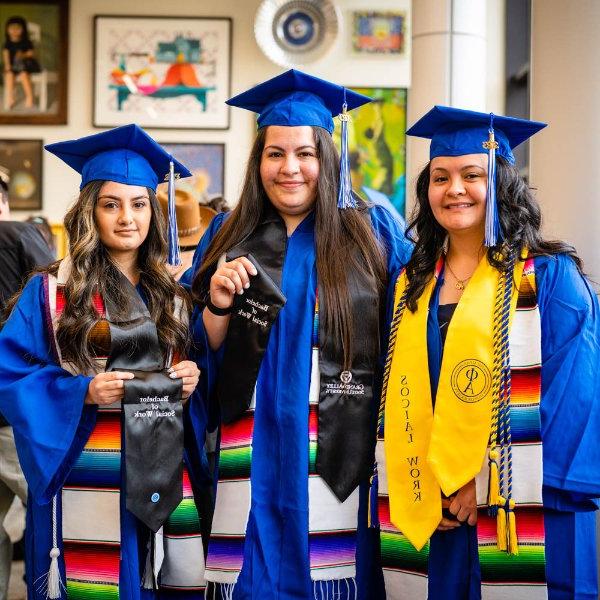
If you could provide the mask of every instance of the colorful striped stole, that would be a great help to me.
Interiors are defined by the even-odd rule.
[[[70,471],[62,490],[62,538],[67,597],[77,600],[117,600],[119,596],[120,544],[121,426],[121,411],[120,402],[110,406],[98,406],[96,423],[84,448]],[[177,594],[194,592],[197,596],[206,589],[203,576],[204,558],[199,516],[196,507],[188,471],[184,464],[183,479],[183,498],[157,535],[157,544],[161,540],[164,553],[159,580],[159,588]],[[62,367],[76,374],[76,368],[61,356],[56,339],[56,328],[65,304],[64,284],[58,282],[56,277],[49,275],[46,284],[49,335]],[[96,349],[110,347],[109,331],[104,320],[99,320],[90,335],[90,344]],[[100,318],[105,314],[102,298],[97,293],[92,300]],[[96,359],[95,373],[104,371],[107,356],[98,355]],[[59,271],[60,281],[67,278]]]
[[[512,459],[512,498],[515,502],[516,530],[518,541],[518,554],[512,555],[498,548],[497,523],[496,516],[488,515],[489,447],[481,470],[476,479],[478,510],[477,530],[482,583],[482,599],[487,600],[539,600],[547,598],[545,567],[545,539],[542,500],[542,453],[540,407],[541,385],[541,328],[533,259],[527,259],[525,265],[509,340],[512,386],[508,410]],[[427,598],[427,584],[429,543],[419,553],[390,521],[384,446],[384,412],[379,419],[375,472],[372,479],[370,516],[373,524],[380,526],[381,557],[388,599]]]
[[[349,590],[356,589],[351,581],[356,575],[355,559],[358,510],[358,489],[354,491],[343,504],[338,500],[316,471],[317,436],[319,389],[318,307],[317,303],[313,325],[311,372],[309,399],[309,470],[307,483],[309,492],[309,520],[308,527],[310,571],[315,597],[325,589],[333,593],[335,583],[344,581]],[[243,416],[234,423],[221,425],[221,438],[217,495],[206,564],[205,576],[208,582],[214,582],[225,596],[232,593],[243,565],[243,558],[245,535],[250,510],[251,490],[250,480],[252,456],[252,444],[256,398],[254,393],[250,407]]]

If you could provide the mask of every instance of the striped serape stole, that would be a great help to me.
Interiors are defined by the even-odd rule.
[[[358,511],[358,489],[353,492],[345,502],[340,502],[317,472],[316,465],[318,433],[318,417],[320,386],[319,357],[319,304],[317,296],[313,325],[311,375],[309,400],[309,555],[312,581],[333,581],[356,577],[356,567],[357,519]]]
[[[168,590],[170,597],[178,596],[187,597],[204,591],[206,585],[204,577],[204,551],[202,541],[200,519],[194,499],[193,491],[188,470],[184,464],[183,471],[183,498],[179,505],[171,514],[163,526],[163,538],[164,558],[160,572],[160,579],[159,586],[161,590]]]
[[[66,578],[66,587],[68,599],[81,600],[115,600],[119,598],[120,541],[121,428],[121,407],[117,404],[112,406],[99,406],[97,410],[96,423],[84,448],[75,463],[65,482],[62,492],[62,533]],[[90,333],[90,345],[95,352],[97,361],[96,369],[98,373],[104,370],[107,356],[99,352],[110,347],[110,333],[106,320],[99,320]],[[55,294],[50,296],[52,320],[55,326],[65,306],[64,285],[57,285]],[[105,314],[104,305],[99,294],[94,294],[93,305],[101,318]],[[62,365],[74,372],[67,359]]]
[[[503,448],[504,452],[511,452],[512,470],[504,473],[500,477],[511,478],[512,498],[515,502],[516,529],[518,541],[518,554],[512,555],[497,548],[497,518],[488,514],[487,500],[489,475],[488,450],[481,470],[476,479],[478,510],[477,536],[483,600],[541,600],[547,598],[545,567],[545,542],[542,500],[542,452],[540,410],[541,386],[541,324],[537,298],[534,265],[533,259],[526,259],[516,309],[509,336],[511,376],[512,385],[508,412],[509,416],[510,444]],[[405,598],[426,599],[428,594],[428,578],[429,542],[419,553],[390,520],[384,445],[385,428],[383,411],[380,410],[376,451],[376,466],[372,480],[370,516],[373,524],[380,525],[381,558],[388,600],[400,600]]]
[[[95,426],[88,441],[65,482],[62,493],[62,532],[64,551],[67,595],[69,599],[82,600],[97,599],[116,600],[119,596],[120,534],[120,521],[121,409],[99,407]]]
[[[535,600],[547,598],[545,566],[545,537],[542,498],[542,449],[540,407],[541,391],[541,322],[537,299],[534,260],[530,258],[526,260],[510,336],[511,391],[509,409],[510,446],[505,446],[504,451],[512,454],[512,472],[504,473],[505,478],[512,477],[512,497],[516,503],[514,510],[518,543],[518,555],[512,555],[498,549],[497,540],[496,518],[488,515],[486,503],[489,471],[486,463],[476,480],[479,510],[478,515],[478,532],[479,552],[482,580],[482,594],[484,599],[509,598],[516,600]]]
[[[69,599],[93,600],[117,600],[119,596],[119,577],[121,553],[120,510],[121,463],[121,403],[97,407],[96,423],[84,448],[74,464],[62,489],[62,538],[66,577],[66,588]],[[205,591],[204,556],[199,515],[196,507],[188,470],[183,466],[183,499],[162,527],[162,536],[157,534],[157,543],[161,538],[164,555],[159,578],[159,588],[169,590],[170,597]],[[56,283],[56,278],[49,276],[47,292],[51,340],[55,344],[56,356],[61,356],[56,343],[56,325],[64,307],[64,286]],[[105,369],[107,350],[110,346],[110,333],[107,321],[100,319],[90,333],[89,342],[96,361],[96,373]],[[105,316],[104,306],[100,295],[95,294],[93,302],[99,317]],[[71,363],[61,358],[61,365],[71,372],[77,373]]]
[[[344,503],[340,502],[316,471],[319,388],[318,307],[317,303],[313,325],[311,376],[309,399],[309,438],[308,442],[309,464],[308,482],[309,508],[308,538],[309,542],[310,573],[314,592],[317,596],[322,588],[333,592],[335,582],[344,580],[350,594],[355,588],[354,578],[356,573],[355,562],[359,490],[355,490]],[[256,397],[254,393],[249,409],[234,423],[221,425],[221,437],[217,496],[206,565],[206,580],[221,585],[222,594],[232,594],[243,564],[245,534],[250,510],[251,492],[250,480],[252,455],[252,443]]]
[[[219,475],[216,504],[209,543],[205,574],[207,581],[233,586],[237,580],[243,564],[244,541],[250,507],[251,493],[250,480],[254,419],[255,395],[253,395],[250,408],[235,422],[221,425],[221,435],[219,461]]]

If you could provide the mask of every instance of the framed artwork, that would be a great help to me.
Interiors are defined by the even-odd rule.
[[[94,75],[93,124],[97,127],[111,127],[134,122],[146,128],[229,129],[229,108],[225,103],[230,91],[231,36],[232,22],[230,18],[110,16],[99,15],[94,18]]]
[[[213,198],[224,196],[224,180],[225,144],[221,143],[161,143],[161,146],[169,153],[188,168],[192,173],[193,177],[177,180],[177,188],[186,190],[196,197],[201,204],[208,204]],[[167,184],[159,184],[159,190],[167,191]]]
[[[0,27],[2,43],[2,68],[0,90],[0,124],[34,124],[38,125],[65,124],[67,120],[68,40],[68,0],[24,0],[19,2],[0,2]]]
[[[405,53],[405,39],[406,13],[400,12],[354,11],[353,16],[353,50],[357,53],[399,55]]]
[[[368,195],[372,189],[386,196],[403,218],[405,214],[406,162],[406,108],[407,90],[400,88],[351,88],[375,100],[351,111],[349,123],[349,150],[353,185],[356,190]],[[337,121],[334,136],[339,149],[340,137],[340,125]]]
[[[0,139],[0,164],[8,170],[10,175],[9,192],[9,205],[12,210],[38,210],[42,208],[42,152],[43,140]]]

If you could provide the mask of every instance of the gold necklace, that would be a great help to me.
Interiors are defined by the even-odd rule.
[[[459,279],[454,272],[451,267],[449,261],[446,256],[445,264],[447,265],[450,272],[456,281],[455,286],[457,290],[462,291],[465,289],[465,285],[468,280],[472,277],[473,273],[467,277],[463,279]]]

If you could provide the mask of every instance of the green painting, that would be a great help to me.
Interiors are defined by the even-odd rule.
[[[406,123],[406,89],[392,88],[351,88],[355,91],[373,98],[375,100],[352,111],[349,126],[349,145],[353,187],[359,192],[365,187],[378,191],[386,195],[401,215],[405,215]],[[337,121],[334,137],[339,148],[340,138],[340,125]]]

